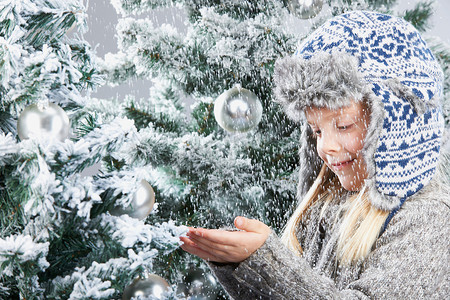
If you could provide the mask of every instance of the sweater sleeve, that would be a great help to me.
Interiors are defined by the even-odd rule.
[[[321,275],[309,265],[307,261],[289,251],[275,234],[271,233],[265,244],[246,260],[237,265],[222,266],[211,264],[209,265],[231,297],[236,299],[399,299],[410,296],[419,299],[442,299],[447,297],[449,292],[449,274],[448,270],[449,252],[448,236],[449,232],[448,214],[449,210],[444,204],[432,207],[422,202],[422,206],[408,205],[399,211],[378,241],[375,248],[363,263],[359,276],[343,288],[338,289],[333,279]]]

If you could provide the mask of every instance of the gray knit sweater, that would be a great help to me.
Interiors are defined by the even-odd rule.
[[[302,257],[297,256],[287,249],[273,231],[264,245],[244,261],[239,264],[231,264],[221,265],[212,263],[208,264],[232,299],[448,299],[450,295],[449,256],[449,242],[450,232],[449,220],[450,204],[448,190],[432,182],[407,201],[391,220],[385,231],[377,241],[375,247],[366,259],[355,266],[342,268],[336,263],[336,252],[337,230],[333,226],[340,202],[336,200],[329,205],[321,219],[319,217],[323,204],[317,204],[310,208],[309,218],[300,225],[298,237],[304,251]]]

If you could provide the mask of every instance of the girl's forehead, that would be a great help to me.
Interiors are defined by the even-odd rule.
[[[365,105],[361,102],[352,101],[350,105],[334,109],[323,107],[312,106],[305,109],[305,114],[306,118],[309,123],[313,123],[317,122],[337,119],[342,118],[357,118],[362,117],[367,114]]]

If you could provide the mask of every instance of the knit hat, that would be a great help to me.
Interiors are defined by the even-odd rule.
[[[349,105],[353,101],[365,101],[371,109],[371,117],[362,151],[367,166],[368,176],[366,183],[372,205],[382,210],[395,210],[409,197],[413,195],[429,183],[435,173],[438,162],[441,140],[444,130],[444,122],[439,102],[443,87],[443,73],[438,63],[417,30],[403,19],[378,13],[365,11],[354,11],[332,18],[319,28],[303,41],[294,55],[277,61],[274,76],[276,101],[281,103],[287,115],[292,119],[306,124],[303,111],[307,107],[313,106],[334,109]],[[322,164],[317,154],[315,143],[310,137],[311,132],[308,126],[304,126],[300,151],[301,161],[298,196],[302,198],[317,176]]]

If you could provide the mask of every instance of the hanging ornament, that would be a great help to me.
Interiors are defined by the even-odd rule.
[[[125,288],[122,297],[123,300],[128,300],[134,297],[142,296],[155,298],[158,299],[163,299],[163,294],[169,289],[169,285],[167,281],[161,277],[155,274],[151,274],[143,278],[139,277],[134,280],[130,285]]]
[[[113,208],[110,212],[113,216],[118,216],[126,214],[133,218],[141,220],[145,219],[149,215],[153,208],[155,201],[155,194],[150,184],[146,180],[141,180],[138,188],[134,194],[130,205],[126,208],[119,206]]]
[[[46,139],[55,139],[63,142],[69,135],[70,124],[69,119],[65,111],[57,105],[53,103],[49,103],[44,105],[40,104],[32,104],[25,108],[20,115],[17,122],[17,129],[20,140],[24,140],[29,138]]]
[[[323,4],[323,0],[290,0],[288,4],[288,9],[289,9],[291,13],[300,18],[305,19],[309,19],[315,17],[321,11]]]
[[[218,292],[218,284],[215,278],[210,273],[206,273],[201,270],[195,270],[191,269],[193,270],[188,271],[185,277],[184,282],[178,285],[177,292],[183,294],[190,300],[212,300],[216,299]]]
[[[239,86],[235,86],[221,94],[216,100],[214,106],[214,111],[215,119],[222,128],[230,132],[245,132],[250,130],[257,126],[261,119],[263,110],[261,102],[254,93]]]

